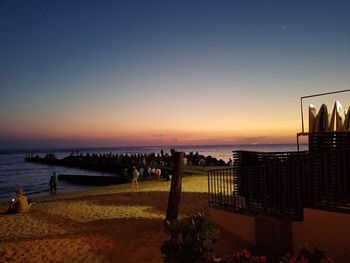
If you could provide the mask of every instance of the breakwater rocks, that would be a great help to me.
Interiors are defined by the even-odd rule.
[[[28,153],[26,155],[25,161],[48,165],[54,165],[78,168],[89,170],[105,172],[116,174],[123,176],[130,177],[132,173],[133,167],[140,169],[142,166],[143,170],[144,176],[151,176],[152,171],[157,168],[161,168],[166,171],[171,169],[173,166],[173,149],[169,154],[162,151],[158,154],[153,153],[149,154],[116,154],[112,153],[106,154],[79,154],[79,151],[72,152],[69,156],[64,157],[60,159],[56,158],[55,153],[47,153],[44,157],[40,157],[38,154]],[[211,156],[205,156],[192,152],[185,155],[184,162],[184,166],[226,166],[231,165],[232,161],[226,162],[220,159],[219,160]]]

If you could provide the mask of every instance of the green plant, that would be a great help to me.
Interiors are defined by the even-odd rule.
[[[195,215],[184,219],[166,223],[165,232],[170,235],[170,239],[164,242],[161,248],[161,251],[164,255],[164,263],[175,263],[179,262],[184,263],[192,263],[213,262],[213,246],[217,239],[218,231],[210,220],[203,213],[198,213]]]
[[[203,213],[198,213],[195,215],[184,219],[166,223],[165,232],[171,236],[169,240],[164,242],[161,248],[161,250],[164,255],[164,263],[211,263],[215,262],[220,263],[262,263],[269,262],[267,258],[268,257],[252,255],[251,253],[244,249],[235,253],[231,256],[227,256],[220,259],[214,257],[214,251],[213,246],[217,239],[218,231],[210,220]],[[317,248],[311,249],[303,245],[296,255],[288,253],[281,258],[280,263],[331,263],[332,259],[328,257],[325,251]]]

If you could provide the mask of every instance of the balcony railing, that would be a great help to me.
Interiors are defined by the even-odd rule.
[[[212,170],[208,172],[209,202],[211,206],[219,206],[233,211],[255,214],[263,214],[280,217],[288,218],[292,220],[303,220],[303,207],[311,207],[346,212],[350,211],[350,147],[332,147],[323,151],[305,152],[267,153],[244,151],[237,151],[233,152],[234,164],[231,169]]]
[[[209,199],[209,203],[218,205],[226,208],[227,209],[235,209],[235,197],[234,195],[235,191],[234,187],[235,187],[234,181],[233,170],[232,168],[226,168],[224,169],[210,170],[208,179]]]

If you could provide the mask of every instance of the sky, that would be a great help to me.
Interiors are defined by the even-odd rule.
[[[300,97],[320,93],[350,88],[350,0],[318,0],[268,1],[254,0],[142,1],[35,0],[29,1],[5,0],[0,2],[0,149],[23,148],[165,145],[268,143],[296,143],[296,133],[301,131]],[[350,93],[305,100],[305,113],[309,102],[319,107],[323,101],[331,108],[337,98],[346,109],[350,104]]]

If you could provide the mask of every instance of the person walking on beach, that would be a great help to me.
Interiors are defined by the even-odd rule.
[[[50,179],[49,186],[50,186],[50,190],[51,194],[55,193],[56,195],[57,189],[57,182],[56,173],[54,172]]]
[[[134,165],[133,169],[133,173],[132,186],[136,185],[134,186],[138,187],[138,182],[139,172]]]

